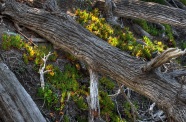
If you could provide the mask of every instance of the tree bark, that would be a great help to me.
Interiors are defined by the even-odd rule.
[[[151,22],[158,23],[170,24],[170,25],[182,27],[186,27],[186,11],[182,9],[171,7],[150,2],[145,2],[138,0],[113,0],[113,1],[115,4],[114,10],[113,8],[112,10],[114,16],[130,18],[135,19],[143,19]],[[105,1],[103,0],[99,0],[96,5],[94,6],[99,8],[103,11],[107,12],[105,6]],[[110,13],[106,13],[109,14],[110,16]]]
[[[16,77],[9,69],[4,63],[0,62],[0,104],[0,121],[5,122],[46,122],[46,121],[35,104],[30,96],[25,90],[19,82]]]
[[[168,116],[179,122],[186,122],[186,103],[184,98],[186,98],[186,87],[184,84],[182,88],[181,98],[177,97],[182,85],[175,80],[170,74],[166,73],[162,74],[159,70],[152,70],[148,72],[143,72],[140,68],[147,64],[141,60],[131,56],[124,52],[114,47],[113,47],[85,29],[80,25],[76,23],[73,19],[67,15],[63,13],[58,14],[56,13],[50,13],[43,10],[38,9],[34,9],[22,4],[17,3],[13,0],[7,0],[5,11],[1,13],[5,16],[11,17],[12,20],[20,25],[27,27],[29,29],[34,31],[55,45],[60,46],[64,50],[72,54],[78,58],[78,59],[83,60],[89,65],[89,67],[95,71],[108,76],[141,94],[144,95],[154,101],[161,108],[168,114]]]

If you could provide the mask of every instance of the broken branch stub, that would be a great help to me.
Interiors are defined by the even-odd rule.
[[[142,71],[147,72],[152,70],[158,67],[159,67],[167,62],[173,58],[175,58],[180,57],[180,56],[185,54],[186,52],[186,50],[182,51],[181,49],[173,48],[168,48],[168,49],[164,51],[164,52],[153,59],[142,67]]]

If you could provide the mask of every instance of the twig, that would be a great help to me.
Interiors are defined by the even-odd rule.
[[[119,88],[115,94],[107,95],[110,97],[115,97],[121,93],[121,90]],[[123,87],[123,86],[122,85],[122,87]]]
[[[17,32],[20,34],[29,41],[35,46],[38,47],[38,45],[37,45],[33,42],[31,38],[29,38],[21,32],[19,31]]]
[[[118,107],[117,100],[115,98],[114,100],[116,104],[117,111],[121,120],[122,120],[122,118]]]
[[[18,33],[20,34],[29,41],[35,46],[38,47],[34,42],[33,44],[33,41],[21,32],[22,30],[16,22],[14,22],[14,25]]]

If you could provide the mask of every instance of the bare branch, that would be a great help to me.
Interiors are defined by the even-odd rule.
[[[50,72],[50,70],[46,70],[45,72],[46,63],[50,55],[52,55],[51,51],[50,53],[49,51],[48,55],[45,56],[45,54],[43,58],[42,57],[43,62],[43,66],[39,69],[40,79],[42,89],[44,89],[45,84],[44,81],[44,74],[48,72]]]

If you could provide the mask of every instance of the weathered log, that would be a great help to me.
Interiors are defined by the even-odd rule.
[[[113,0],[113,1],[115,4],[114,10],[113,8],[112,10],[114,16],[130,18],[135,19],[143,19],[151,22],[158,23],[170,24],[170,25],[182,27],[186,27],[186,11],[182,9],[166,6],[151,2],[145,2],[138,0]],[[99,0],[97,4],[95,4],[95,7],[97,7],[101,9],[102,11],[107,12],[107,9],[105,8],[105,4],[104,0]],[[110,13],[106,13],[109,15],[110,15]]]
[[[4,63],[0,62],[0,121],[5,122],[46,122],[46,121],[36,105],[29,94],[26,91],[19,82],[16,77]]]
[[[2,14],[9,17],[14,21],[21,25],[26,27],[29,29],[34,31],[55,45],[60,46],[64,50],[72,54],[78,58],[78,59],[83,60],[95,71],[108,76],[141,94],[144,95],[154,101],[161,108],[168,114],[168,116],[179,122],[186,122],[186,103],[181,98],[177,98],[179,91],[180,93],[181,84],[176,81],[176,79],[172,78],[170,75],[165,73],[163,74],[158,70],[152,70],[148,72],[144,72],[140,69],[147,63],[133,57],[122,51],[116,48],[111,46],[85,29],[80,25],[76,23],[73,19],[67,15],[63,13],[58,14],[56,13],[50,13],[43,10],[38,9],[34,9],[22,4],[17,3],[13,0],[7,0],[5,10]],[[186,87],[184,84],[182,90],[182,95],[186,95]]]

